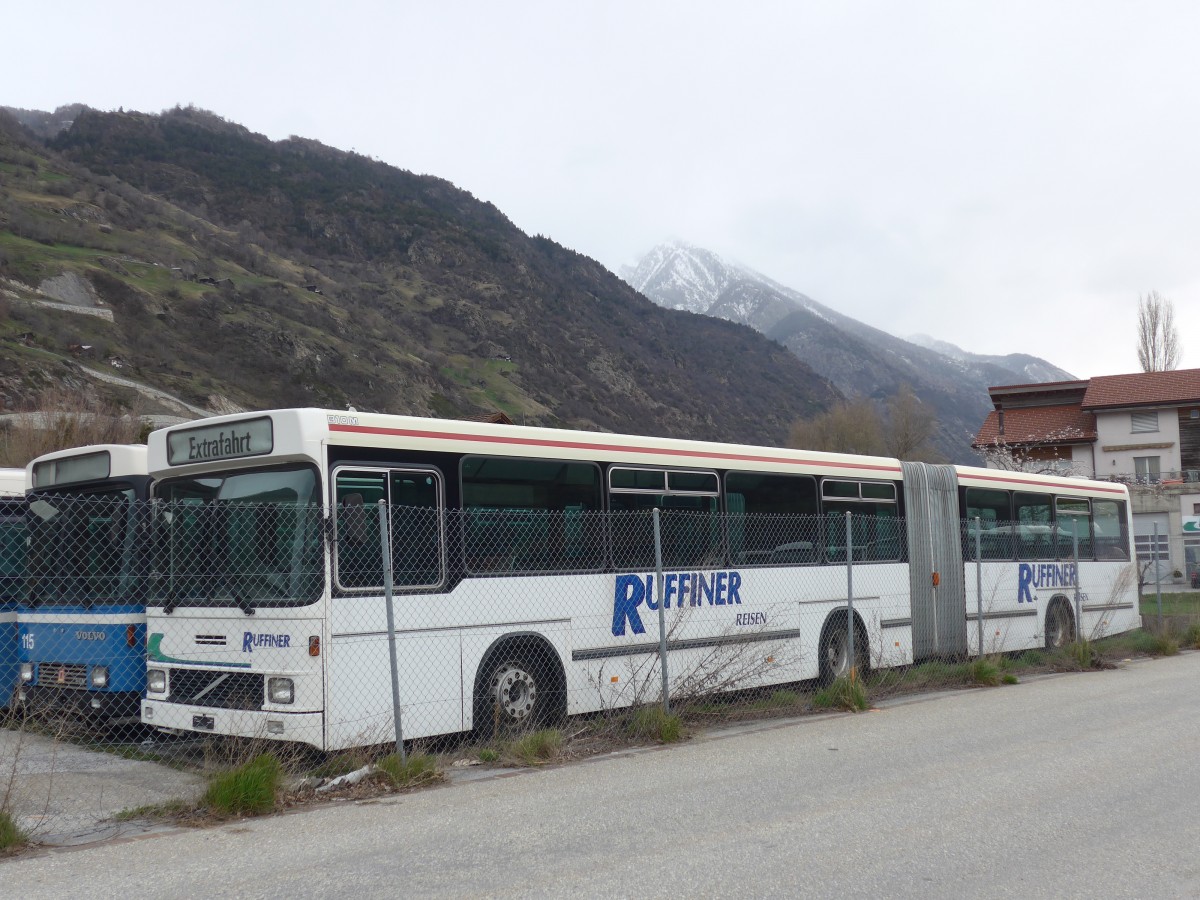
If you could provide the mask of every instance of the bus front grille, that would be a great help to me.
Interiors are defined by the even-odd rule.
[[[207,670],[175,669],[170,672],[168,702],[192,704],[209,707],[250,710],[262,709],[264,702],[264,684],[262,675],[250,673]]]
[[[46,662],[39,665],[40,682],[41,686],[73,689],[83,689],[87,687],[87,665],[81,664]]]

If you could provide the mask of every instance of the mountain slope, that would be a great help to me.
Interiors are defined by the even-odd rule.
[[[43,383],[89,384],[81,365],[120,366],[122,374],[208,409],[310,404],[450,417],[505,411],[515,422],[776,444],[782,443],[793,419],[821,410],[839,398],[837,390],[779,345],[743,325],[661,309],[600,265],[547,239],[524,235],[496,208],[436,177],[420,176],[307,140],[272,141],[202,110],[178,109],[159,115],[81,110],[58,117],[71,125],[45,141],[7,118],[0,125],[0,277],[8,302],[0,338],[0,389],[9,405],[19,404]],[[63,274],[85,285],[66,305],[47,293]]]
[[[935,412],[939,425],[936,445],[951,461],[978,462],[968,444],[991,407],[986,388],[992,385],[1045,379],[1033,375],[1048,375],[1054,380],[1068,380],[1072,376],[1037,358],[1015,354],[1007,357],[987,357],[961,353],[956,357],[904,340],[850,318],[752,270],[727,262],[712,252],[677,242],[659,246],[621,274],[632,286],[665,307],[683,309],[746,324],[781,343],[846,394],[882,400],[892,396],[906,383]]]

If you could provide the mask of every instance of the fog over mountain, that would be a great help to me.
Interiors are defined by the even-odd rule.
[[[672,241],[656,247],[620,274],[629,284],[659,305],[745,324],[782,343],[845,394],[884,401],[907,384],[921,401],[931,406],[938,420],[937,446],[951,462],[978,463],[969,443],[991,406],[986,388],[993,385],[1071,380],[1073,375],[1040,358],[1017,353],[1000,356],[977,355],[926,336],[906,340],[848,317],[794,289],[708,250]]]

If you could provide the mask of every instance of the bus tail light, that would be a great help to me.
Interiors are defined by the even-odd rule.
[[[318,657],[320,654],[320,636],[310,636],[308,644],[308,653],[310,657]]]
[[[126,627],[126,642],[128,647],[133,648],[137,646],[137,642],[136,625],[131,624]]]

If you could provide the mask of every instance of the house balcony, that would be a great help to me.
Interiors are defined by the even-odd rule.
[[[1115,473],[1107,475],[1097,475],[1097,480],[1104,480],[1122,483],[1133,486],[1160,486],[1165,488],[1185,486],[1189,490],[1200,490],[1200,469],[1184,469],[1173,471],[1163,471],[1155,473]]]

